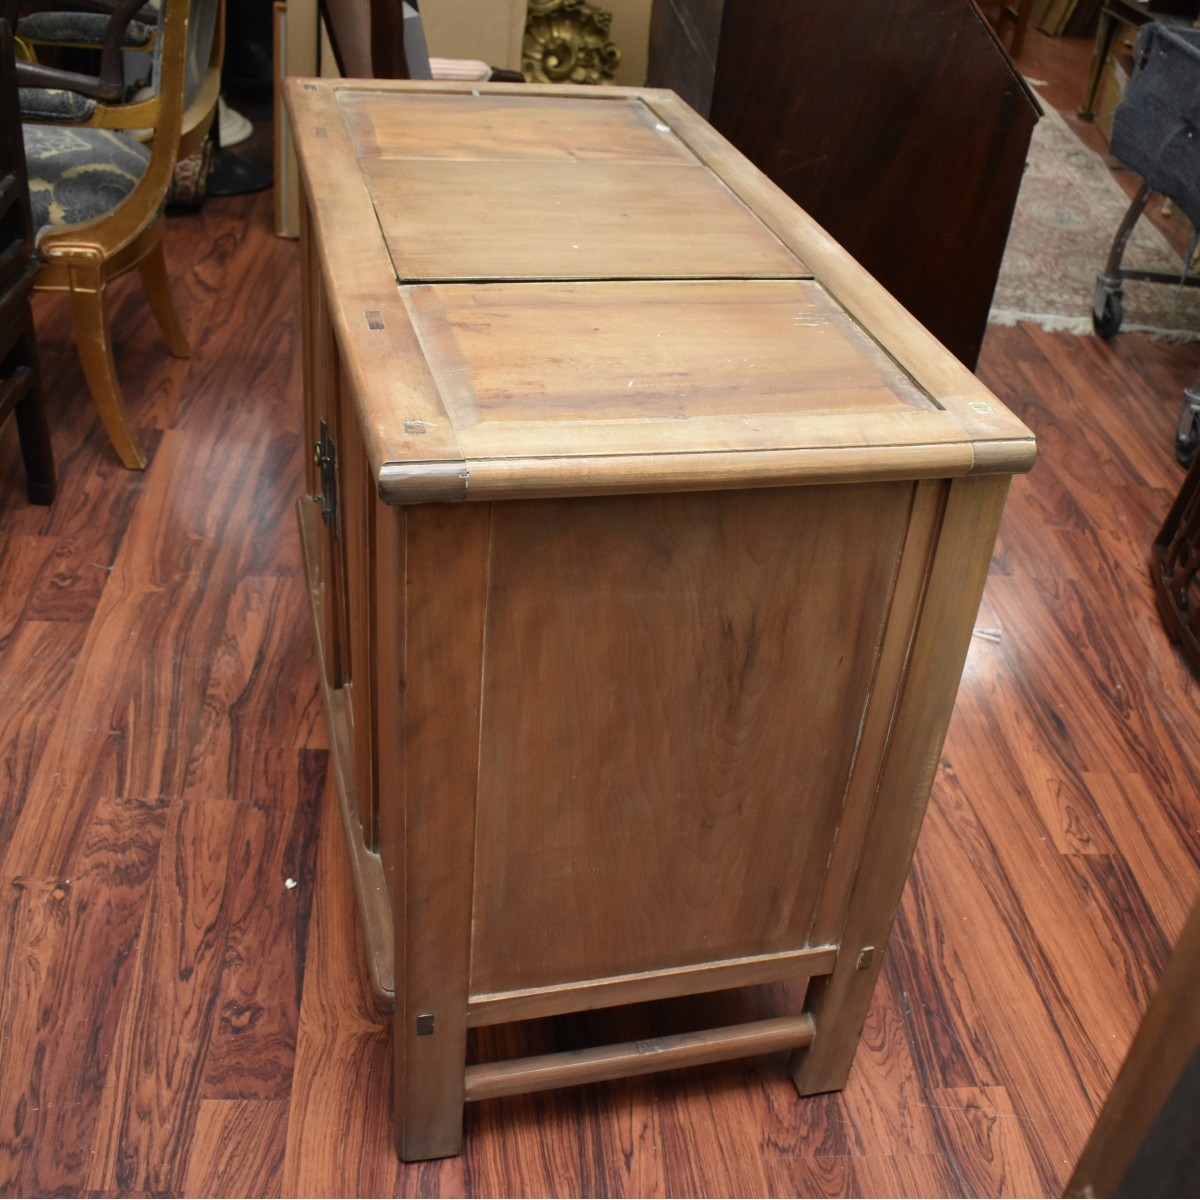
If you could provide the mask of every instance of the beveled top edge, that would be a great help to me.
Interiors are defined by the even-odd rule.
[[[482,94],[495,93],[503,96],[542,95],[577,98],[589,102],[636,98],[651,99],[674,97],[675,93],[668,89],[651,87],[608,84],[593,88],[566,84],[516,83],[481,81],[443,81],[366,78],[311,78],[289,76],[284,79],[285,88],[295,91],[322,92],[352,91],[365,92],[420,92],[428,94]]]
[[[572,458],[468,459],[460,464],[388,462],[380,472],[379,495],[384,502],[397,506],[442,502],[468,502],[668,492],[732,490],[1015,474],[1032,467],[1036,448],[1031,437],[977,445],[968,441],[882,447],[851,446],[666,454],[586,456]]]

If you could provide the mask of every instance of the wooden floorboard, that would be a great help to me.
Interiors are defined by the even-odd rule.
[[[1015,482],[925,825],[850,1081],[843,1093],[798,1099],[782,1056],[471,1105],[461,1158],[404,1166],[390,1148],[390,1029],[372,1006],[336,806],[293,511],[303,478],[297,247],[271,234],[271,194],[209,201],[200,214],[171,218],[166,248],[193,357],[169,358],[133,278],[118,289],[114,338],[133,420],[152,455],[144,476],[120,468],[85,393],[63,302],[39,296],[36,309],[62,491],[50,510],[27,505],[13,425],[0,431],[0,1194],[835,1196],[1053,1195],[1061,1192],[1200,883],[1200,686],[1162,631],[1148,577],[1148,549],[1183,475],[1173,459],[1173,428],[1200,349],[1123,334],[1110,344],[1022,327],[989,331],[979,373],[1037,432],[1041,456],[1032,474]],[[482,1058],[563,1045],[589,1023],[566,1020],[472,1033]],[[1064,108],[1087,48],[1030,34],[1030,67]],[[738,998],[735,1020],[775,1015],[800,1001],[795,988],[772,987]],[[613,1041],[654,1035],[663,1017],[649,1007],[603,1017]]]

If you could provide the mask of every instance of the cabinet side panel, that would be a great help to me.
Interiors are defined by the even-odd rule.
[[[902,483],[498,504],[493,519],[483,706],[471,984],[473,993],[557,984],[804,947],[823,883],[865,712],[911,506],[913,484]]]

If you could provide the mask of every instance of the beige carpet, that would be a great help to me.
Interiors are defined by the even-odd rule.
[[[1101,271],[1128,200],[1103,158],[1083,145],[1058,113],[1043,104],[1046,113],[1035,130],[989,320],[1008,325],[1027,320],[1051,330],[1090,335],[1092,295],[1097,274]],[[1130,282],[1125,284],[1123,332],[1137,332],[1183,340],[1200,339],[1200,289]],[[1181,260],[1147,219],[1141,220],[1123,258],[1123,266],[1180,272]]]

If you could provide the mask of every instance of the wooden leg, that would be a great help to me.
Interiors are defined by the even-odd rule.
[[[1017,59],[1021,55],[1031,15],[1033,0],[1017,0],[1015,22],[1010,51],[1012,59]]]
[[[27,494],[31,503],[49,505],[53,500],[58,489],[36,346],[31,317],[27,315],[25,319],[28,324],[20,345],[20,359],[28,373],[28,391],[15,407],[20,446],[27,478]]]
[[[378,519],[380,623],[379,718],[379,780],[383,854],[395,917],[394,1115],[396,1146],[403,1160],[443,1157],[460,1153],[464,1102],[478,753],[473,749],[479,722],[489,512],[481,505],[432,505],[402,513],[382,506]]]
[[[813,1043],[793,1055],[791,1070],[798,1090],[804,1095],[841,1089],[845,1084],[868,1010],[884,951],[905,882],[953,707],[1008,487],[1007,478],[960,479],[949,484],[936,552],[929,574],[863,847],[863,853],[839,941],[841,949],[831,975],[811,981],[806,1006],[816,1022]]]
[[[1101,76],[1116,33],[1116,22],[1105,6],[1101,6],[1099,21],[1095,38],[1094,48],[1083,100],[1078,113],[1079,117],[1086,121],[1093,121],[1095,117],[1095,100]]]
[[[75,268],[71,277],[71,292],[76,328],[76,339],[81,361],[90,392],[111,441],[123,463],[129,469],[144,469],[147,461],[130,425],[115,368],[109,319],[105,305],[104,282],[98,273]]]
[[[883,944],[871,948],[844,947],[832,974],[811,979],[804,1006],[815,1022],[815,1036],[810,1044],[793,1052],[789,1068],[800,1095],[841,1090],[845,1086],[866,1018],[882,961]]]
[[[51,447],[50,434],[38,382],[25,399],[15,407],[21,451],[26,471],[28,497],[31,503],[49,505],[56,495],[56,475]]]
[[[172,300],[161,236],[152,249],[138,264],[148,302],[173,356],[181,358],[190,357],[190,345],[181,325]]]

